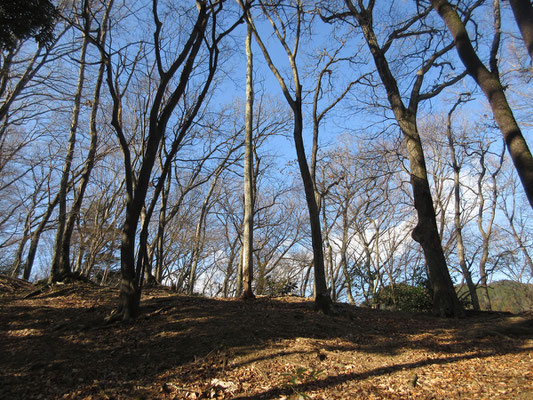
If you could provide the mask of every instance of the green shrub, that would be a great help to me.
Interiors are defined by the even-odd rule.
[[[432,302],[430,294],[427,288],[422,286],[412,286],[405,283],[401,283],[384,287],[375,295],[374,303],[379,304],[381,308],[403,311],[418,312],[430,311],[432,307]]]
[[[295,282],[288,278],[275,279],[267,276],[266,280],[265,289],[264,293],[269,296],[275,297],[284,296],[291,294],[294,294],[298,286]]]

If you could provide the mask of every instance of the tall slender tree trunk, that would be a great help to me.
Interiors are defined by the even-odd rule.
[[[531,207],[533,208],[533,158],[526,141],[508,103],[497,72],[496,59],[494,50],[492,71],[488,70],[478,57],[473,47],[465,26],[454,7],[446,0],[431,0],[432,5],[446,24],[454,39],[459,56],[469,73],[483,91],[489,103],[496,121],[504,138],[508,150],[520,178]]]
[[[45,228],[48,222],[53,211],[57,205],[59,201],[59,192],[49,204],[46,210],[41,219],[41,221],[37,227],[31,235],[30,244],[26,260],[24,267],[23,275],[23,279],[28,280],[31,274],[32,269],[37,250],[41,235]]]
[[[211,198],[216,188],[220,174],[224,168],[219,167],[214,177],[208,192],[201,207],[199,218],[196,227],[191,260],[191,264],[189,269],[188,294],[192,295],[194,291],[194,287],[197,276],[197,268],[201,253],[204,246],[206,217],[210,208]]]
[[[51,270],[49,278],[49,282],[54,282],[62,280],[71,273],[70,266],[63,258],[63,240],[65,236],[67,221],[67,196],[68,184],[74,153],[78,128],[82,94],[85,81],[85,74],[86,64],[85,60],[89,41],[87,34],[90,28],[90,24],[87,16],[86,20],[82,45],[79,59],[80,65],[79,69],[77,86],[74,98],[74,103],[67,150],[59,190],[59,206],[58,225],[56,233]],[[87,12],[85,8],[87,5],[85,1],[83,14]]]
[[[480,307],[476,286],[472,280],[472,276],[466,261],[465,249],[462,235],[461,212],[460,178],[461,167],[457,160],[451,120],[452,114],[461,101],[460,99],[452,108],[448,114],[447,125],[447,134],[448,144],[450,151],[450,155],[454,172],[454,221],[458,256],[460,268],[468,288],[470,297],[474,310],[479,311]]]
[[[478,178],[477,186],[478,188],[478,200],[479,204],[477,222],[479,231],[482,237],[482,244],[481,255],[479,263],[479,270],[480,280],[484,301],[484,307],[488,310],[492,310],[488,286],[487,262],[489,261],[489,251],[493,226],[496,214],[496,209],[498,194],[498,187],[496,183],[496,178],[501,168],[503,161],[503,151],[501,155],[499,167],[491,174],[492,186],[491,195],[492,193],[492,202],[486,228],[483,224],[484,217],[487,213],[485,206],[485,198],[484,194],[485,186],[484,178],[487,171],[485,159],[485,155],[488,151],[488,147],[486,150],[482,149],[481,151],[480,164],[481,172]]]
[[[343,229],[341,246],[340,251],[341,260],[340,260],[345,280],[345,286],[348,300],[350,304],[355,305],[355,300],[352,293],[352,279],[349,273],[348,266],[347,254],[348,240],[348,226],[347,203],[344,207],[342,214],[343,222]]]
[[[297,37],[294,48],[291,50],[285,41],[285,37],[278,30],[275,24],[271,19],[271,24],[280,43],[285,49],[291,69],[294,87],[291,93],[283,77],[274,63],[267,49],[258,33],[253,21],[247,12],[247,23],[251,25],[255,40],[260,48],[271,71],[277,79],[284,96],[294,115],[293,139],[294,141],[299,169],[303,184],[310,222],[314,264],[315,309],[329,314],[331,308],[331,299],[327,289],[324,262],[323,245],[319,211],[315,195],[315,189],[306,156],[303,138],[302,91],[296,60],[296,56],[300,37]],[[301,1],[296,1],[296,31],[301,33],[301,20],[303,12]],[[246,8],[241,0],[237,0],[242,9]],[[268,18],[271,17],[263,6],[263,11]]]
[[[23,263],[22,259],[25,246],[30,237],[31,223],[31,217],[33,213],[32,211],[28,211],[25,219],[24,228],[23,234],[18,246],[15,256],[15,263],[11,275],[13,278],[17,278],[19,275],[21,267]]]
[[[100,94],[105,72],[105,65],[102,59],[99,69],[93,96],[89,125],[91,139],[85,163],[74,201],[65,225],[61,242],[61,252],[59,260],[62,270],[71,273],[70,256],[70,245],[75,223],[79,215],[84,197],[85,192],[88,185],[89,179],[95,163],[98,141],[97,117],[100,100]],[[99,41],[104,43],[107,32],[109,14],[112,6],[113,1],[110,1],[107,7],[101,22],[102,30],[101,28]],[[85,14],[85,18],[89,19],[88,10]],[[90,27],[90,23],[88,20],[85,26]]]
[[[247,32],[245,45],[247,61],[246,72],[246,102],[245,125],[244,174],[244,209],[243,232],[243,289],[241,297],[244,299],[250,299],[255,297],[253,293],[252,285],[253,275],[253,237],[254,195],[253,151],[253,112],[254,100],[253,77],[253,57],[251,45],[252,33],[252,28],[250,24],[247,24]]]

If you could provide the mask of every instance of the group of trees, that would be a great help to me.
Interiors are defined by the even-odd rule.
[[[520,126],[530,126],[532,34],[531,4],[528,0],[460,1],[336,1],[198,0],[194,2],[85,0],[78,2],[32,2],[32,7],[2,6],[0,85],[0,240],[2,269],[16,277],[46,276],[50,283],[81,275],[102,282],[119,279],[121,299],[113,318],[128,319],[137,313],[143,284],[167,284],[183,292],[251,298],[256,294],[289,293],[314,294],[316,308],[328,313],[332,301],[376,303],[385,287],[395,299],[395,285],[427,286],[435,314],[459,317],[464,311],[453,280],[464,282],[472,307],[481,308],[476,287],[485,288],[483,305],[490,304],[487,286],[495,272],[523,282],[533,277],[531,213],[533,202],[533,160]],[[282,147],[294,149],[296,163],[291,162]],[[36,8],[40,18],[27,17]]]

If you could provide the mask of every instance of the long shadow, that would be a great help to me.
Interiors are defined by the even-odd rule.
[[[442,320],[428,316],[374,311],[339,305],[337,315],[329,316],[315,313],[310,302],[286,302],[263,298],[249,302],[216,300],[196,297],[176,296],[143,300],[141,317],[131,323],[103,324],[104,317],[111,309],[113,300],[105,302],[94,301],[101,294],[94,288],[84,293],[88,301],[85,306],[57,308],[45,305],[36,308],[33,302],[3,302],[0,312],[0,398],[59,398],[66,394],[68,398],[82,398],[90,394],[95,398],[135,398],[147,393],[143,388],[164,381],[174,374],[179,376],[182,383],[214,378],[227,368],[236,368],[265,359],[306,353],[302,350],[280,348],[277,353],[264,356],[255,354],[266,344],[272,344],[287,339],[303,338],[317,340],[341,339],[338,343],[316,344],[329,351],[359,351],[371,354],[393,354],[407,348],[453,353],[479,348],[476,354],[384,367],[361,373],[342,374],[303,384],[298,389],[303,391],[392,372],[400,369],[440,363],[449,363],[473,357],[486,357],[502,350],[467,339],[457,348],[449,348],[433,342],[430,333],[462,327],[465,323]],[[288,393],[287,389],[276,388],[248,398],[256,399]],[[227,356],[245,356],[245,360],[227,367]],[[410,336],[428,332],[427,338],[414,342]]]
[[[396,365],[377,368],[372,370],[358,373],[345,373],[333,376],[329,376],[323,379],[316,379],[310,382],[306,382],[283,388],[275,388],[250,396],[244,396],[234,397],[233,400],[248,400],[271,399],[283,395],[287,395],[296,392],[306,392],[329,386],[334,386],[351,381],[360,381],[371,377],[389,374],[403,370],[408,370],[431,365],[443,365],[465,360],[490,357],[499,353],[495,352],[485,352],[459,356],[453,356],[437,359],[428,359],[410,363],[394,364]],[[517,353],[526,350],[532,350],[533,348],[517,350]]]

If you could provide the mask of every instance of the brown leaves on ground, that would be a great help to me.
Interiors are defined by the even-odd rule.
[[[329,316],[313,312],[312,302],[298,298],[260,298],[250,301],[211,299],[181,296],[162,289],[144,291],[142,302],[142,315],[132,323],[105,324],[104,319],[111,311],[118,297],[117,290],[79,283],[54,289],[25,300],[21,298],[33,288],[19,282],[0,277],[0,398],[13,399],[361,399],[533,399],[533,328],[530,315],[515,316],[508,314],[480,313],[461,320],[445,320],[423,315],[372,310],[336,304],[336,315]]]

